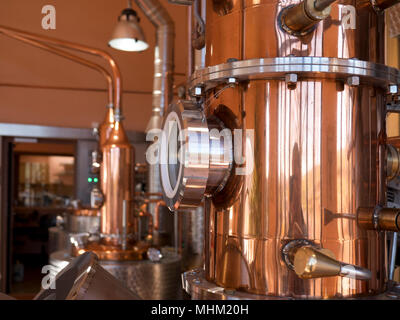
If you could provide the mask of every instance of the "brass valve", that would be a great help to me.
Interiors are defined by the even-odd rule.
[[[391,180],[400,175],[400,154],[398,149],[393,146],[389,144],[388,143],[386,150],[387,150],[386,159],[386,172],[388,180]]]
[[[385,208],[378,206],[374,208],[369,207],[363,208],[359,208],[357,211],[357,222],[360,227],[369,230],[373,230],[394,231],[396,232],[400,231],[400,209],[396,208]]]
[[[281,12],[279,18],[279,23],[283,30],[292,35],[299,36],[303,36],[314,30],[315,25],[329,16],[331,11],[331,4],[337,0],[304,0],[296,5],[285,7]]]
[[[332,252],[326,249],[322,249],[311,246],[304,246],[297,249],[294,255],[294,270],[299,277],[303,279],[307,279],[324,277],[339,276],[351,278],[359,280],[369,280],[371,277],[371,272],[367,269],[337,261]]]

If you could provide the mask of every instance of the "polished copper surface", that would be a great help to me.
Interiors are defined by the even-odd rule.
[[[110,136],[112,130],[114,126],[114,109],[112,104],[107,105],[107,111],[104,119],[102,123],[100,124],[99,129],[99,145],[100,149],[104,146]]]
[[[278,25],[278,16],[282,8],[301,2],[290,0],[282,2],[266,0],[225,0],[218,3],[225,3],[225,10],[216,10],[214,6],[207,2],[206,32],[206,67],[223,63],[230,59],[275,58],[273,57],[296,56],[334,57],[351,59],[355,58],[371,62],[384,63],[384,17],[373,10],[371,6],[359,7],[358,3],[354,0],[344,2],[340,1],[332,5],[330,16],[322,22],[317,24],[315,31],[305,37],[298,37],[287,34]],[[349,16],[349,4],[356,8],[356,17]]]
[[[135,220],[134,221],[132,202],[134,194],[133,192],[134,184],[134,150],[129,142],[121,122],[117,118],[109,138],[102,148],[103,156],[103,160],[101,168],[101,187],[105,197],[105,202],[101,209],[101,225],[102,243],[116,245],[120,244],[122,233],[124,228],[123,213],[123,204],[126,200],[126,205],[127,219],[126,224],[127,236],[133,236]]]
[[[355,216],[358,207],[368,203],[373,206],[384,201],[382,190],[384,181],[383,169],[376,165],[378,155],[382,148],[378,143],[378,137],[384,128],[383,104],[378,104],[371,88],[356,88],[345,86],[343,91],[339,90],[335,81],[301,81],[295,90],[287,89],[285,81],[253,81],[239,89],[227,89],[212,103],[212,107],[222,104],[231,107],[236,114],[241,128],[254,129],[254,171],[246,176],[235,176],[225,188],[240,190],[237,194],[227,193],[217,204],[207,200],[209,208],[206,214],[208,235],[206,245],[206,277],[224,287],[240,289],[254,293],[281,296],[310,297],[344,297],[381,291],[384,287],[385,270],[384,251],[384,234],[358,229],[355,219],[339,215],[345,213]],[[310,239],[334,253],[338,260],[372,270],[372,280],[367,282],[336,277],[323,279],[299,280],[294,272],[287,269],[280,258],[281,247],[290,239]],[[323,209],[339,214],[336,218],[324,225]]]
[[[247,175],[235,175],[236,164],[223,190],[205,201],[205,275],[208,280],[224,288],[271,296],[305,298],[338,298],[377,294],[384,290],[386,273],[385,254],[385,233],[358,228],[356,217],[357,209],[362,206],[372,207],[385,205],[385,90],[370,85],[352,86],[334,79],[318,79],[317,73],[314,79],[299,79],[294,87],[289,88],[283,79],[255,80],[241,83],[234,88],[218,87],[207,94],[205,109],[208,117],[219,112],[222,106],[229,108],[235,116],[234,120],[223,113],[217,115],[230,129],[254,130],[254,141],[243,138],[242,150],[252,150],[247,155],[242,151],[249,163],[254,159],[252,171]],[[300,2],[291,0],[282,2],[266,0],[224,0],[215,6],[216,1],[207,1],[206,32],[206,66],[221,64],[230,59],[268,58],[293,56],[300,57],[331,57],[345,59],[357,59],[378,63],[384,63],[383,16],[378,14],[369,6],[358,6],[356,1],[339,2],[332,4],[330,17],[317,24],[315,30],[303,38],[290,35],[279,27],[277,18],[282,8]],[[330,250],[340,262],[371,270],[371,279],[366,281],[335,276],[315,279],[301,279],[282,261],[282,246],[295,239],[308,239],[322,248]],[[334,213],[330,221],[325,221],[325,210]],[[351,15],[353,8],[356,16]]]
[[[124,261],[135,260],[141,260],[146,259],[147,249],[149,248],[149,244],[144,242],[129,245],[127,249],[122,249],[121,246],[106,245],[97,243],[90,243],[84,248],[71,247],[71,256],[78,256],[86,252],[92,252],[96,254],[100,260]]]

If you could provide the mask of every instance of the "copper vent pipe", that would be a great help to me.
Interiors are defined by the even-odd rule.
[[[100,57],[106,60],[112,70],[114,85],[113,89],[114,91],[113,100],[114,98],[114,106],[116,110],[121,114],[121,86],[122,88],[121,79],[121,74],[119,68],[114,60],[107,52],[94,48],[71,42],[48,37],[47,36],[39,35],[19,30],[14,28],[6,27],[0,25],[0,32],[12,34],[19,34],[26,38],[55,45],[58,46],[69,49],[86,53]]]
[[[72,61],[74,61],[80,64],[95,70],[102,74],[105,78],[107,82],[108,92],[108,103],[113,105],[113,80],[109,72],[99,65],[65,51],[49,46],[39,41],[29,39],[23,36],[23,32],[19,31],[18,33],[14,33],[14,32],[5,27],[1,26],[0,28],[0,32],[9,37],[31,45]]]

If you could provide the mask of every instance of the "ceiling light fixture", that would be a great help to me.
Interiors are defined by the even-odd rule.
[[[115,28],[111,39],[108,44],[111,47],[118,50],[133,52],[142,51],[146,50],[149,46],[145,39],[144,33],[139,24],[140,20],[135,10],[133,10],[131,5],[131,1],[128,1],[128,8],[124,9],[118,19],[118,22]]]

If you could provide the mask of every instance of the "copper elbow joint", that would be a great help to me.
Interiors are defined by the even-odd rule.
[[[279,24],[283,30],[292,35],[299,36],[303,36],[313,31],[317,23],[325,19],[330,15],[331,9],[331,4],[336,0],[304,0],[298,4],[286,7],[281,12],[279,16]]]
[[[393,231],[396,232],[400,231],[400,209],[396,208],[385,208],[378,206],[374,208],[369,207],[365,208],[359,208],[357,211],[357,222],[360,227],[364,229],[371,230]]]

